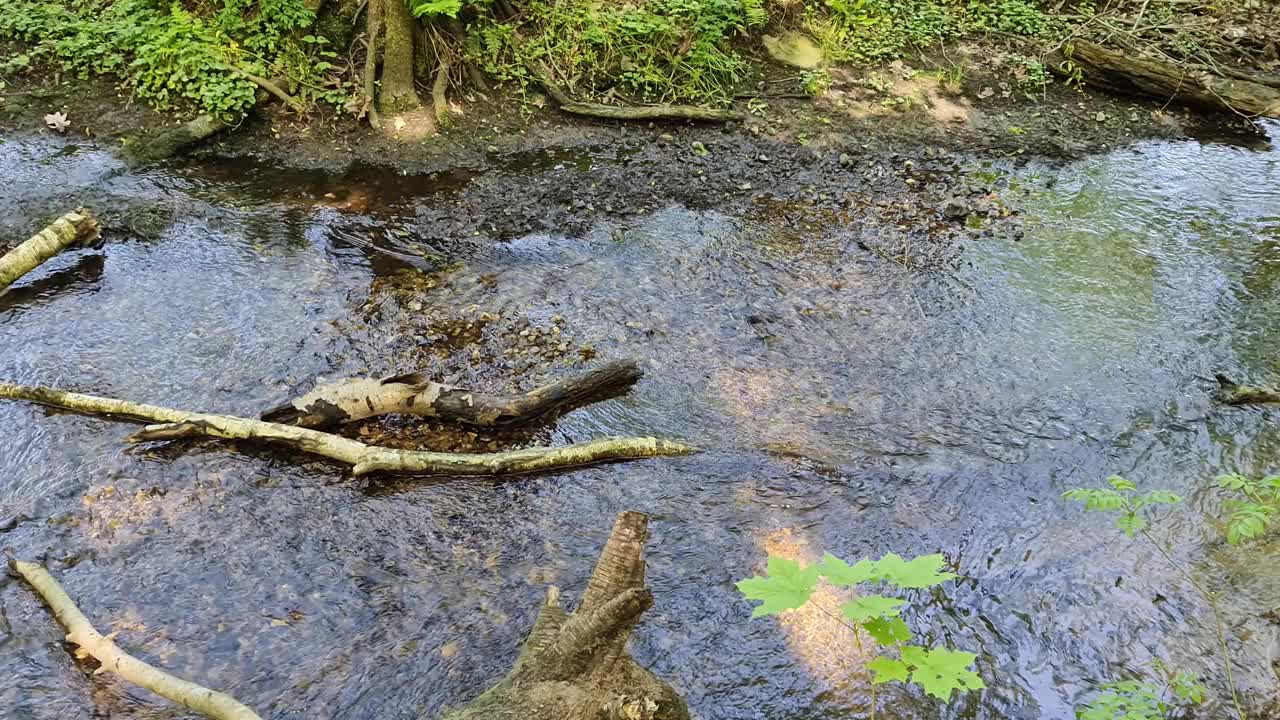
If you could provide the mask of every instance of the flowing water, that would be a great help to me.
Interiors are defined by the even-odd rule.
[[[1280,605],[1280,547],[1273,538],[1237,549],[1219,541],[1216,473],[1280,471],[1280,409],[1221,408],[1211,401],[1214,371],[1274,383],[1280,372],[1280,152],[1191,142],[1138,145],[1062,166],[964,162],[1021,199],[1026,235],[971,241],[955,268],[920,271],[865,251],[869,223],[792,224],[756,214],[670,206],[566,236],[553,230],[509,239],[432,237],[415,218],[480,179],[464,173],[424,178],[361,177],[374,199],[347,200],[346,179],[238,165],[126,173],[98,149],[31,138],[0,143],[0,225],[11,240],[78,203],[111,217],[103,247],[64,253],[0,298],[0,380],[54,386],[190,409],[253,415],[321,377],[424,367],[452,381],[500,389],[555,375],[584,356],[639,358],[647,375],[629,396],[590,406],[519,438],[459,437],[388,422],[391,440],[442,447],[567,442],[616,433],[682,437],[704,449],[692,457],[607,465],[503,481],[394,479],[354,482],[336,465],[240,443],[126,447],[128,424],[0,402],[0,516],[19,520],[0,543],[23,557],[45,557],[88,615],[127,648],[181,675],[229,692],[271,718],[426,718],[474,696],[507,671],[548,583],[576,598],[616,512],[629,508],[652,514],[648,580],[657,600],[632,641],[633,655],[675,686],[704,720],[865,717],[868,699],[864,661],[847,630],[812,611],[754,623],[733,582],[759,571],[768,552],[806,559],[943,552],[962,578],[940,592],[916,594],[909,622],[924,639],[974,651],[989,689],[942,704],[911,689],[884,687],[881,718],[1064,718],[1103,681],[1148,676],[1154,659],[1201,677],[1214,689],[1203,717],[1228,716],[1214,625],[1206,604],[1155,551],[1059,498],[1067,487],[1096,485],[1113,472],[1188,496],[1186,505],[1163,514],[1153,534],[1224,599],[1237,685],[1255,717],[1279,717],[1276,666],[1280,630],[1264,616]],[[0,588],[0,703],[6,718],[187,717],[145,692],[85,671],[34,594],[13,579]],[[586,152],[512,161],[512,174],[541,180],[574,163],[611,162]],[[551,342],[529,362],[526,329]]]

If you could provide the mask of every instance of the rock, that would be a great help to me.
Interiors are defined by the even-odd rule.
[[[951,198],[944,205],[941,212],[943,217],[950,220],[959,220],[967,217],[970,211],[968,204],[957,198]]]
[[[847,153],[843,153],[839,155],[838,162],[841,167],[847,168],[853,166],[853,160],[851,156]]]
[[[812,69],[822,65],[824,58],[822,50],[805,34],[792,31],[779,36],[766,35],[763,39],[766,51],[771,59],[784,64],[805,69]]]

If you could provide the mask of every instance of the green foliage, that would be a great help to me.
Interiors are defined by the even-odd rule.
[[[1273,527],[1280,516],[1280,475],[1270,475],[1257,481],[1236,473],[1219,475],[1216,479],[1219,488],[1233,493],[1236,497],[1226,502],[1230,513],[1226,523],[1226,536],[1229,543],[1235,545],[1261,536]]]
[[[462,9],[462,0],[410,0],[412,14],[416,17],[444,16],[455,18]]]
[[[1019,90],[1029,99],[1034,99],[1036,95],[1043,93],[1045,89],[1052,81],[1051,75],[1048,69],[1040,60],[1033,58],[1022,58],[1016,67],[1014,73],[1017,80]]]
[[[621,92],[650,101],[720,103],[729,101],[748,64],[732,47],[732,39],[768,21],[764,0],[650,0],[640,3],[603,3],[592,0],[532,0],[521,4],[521,13],[514,20],[481,22],[471,27],[471,57],[496,78],[528,85],[532,80],[528,68],[533,64],[571,94],[583,99]]]
[[[74,0],[65,4],[41,0],[13,0],[0,18],[0,38],[22,40],[34,44],[33,54],[83,78],[93,75],[114,75],[139,98],[158,109],[169,110],[189,105],[225,120],[236,118],[255,102],[257,88],[245,74],[267,77],[285,75],[299,83],[302,100],[336,100],[342,85],[329,77],[334,66],[324,58],[337,57],[320,38],[296,40],[296,34],[313,24],[314,15],[301,0],[215,0],[197,14],[178,3],[168,4],[159,0]]]
[[[996,32],[1028,36],[1044,35],[1050,27],[1049,17],[1025,0],[824,0],[806,4],[805,24],[829,59],[836,62],[872,63],[898,57],[909,47],[925,47],[968,33]]]
[[[1157,661],[1154,666],[1161,682],[1157,683],[1130,680],[1108,683],[1101,687],[1101,692],[1075,711],[1077,720],[1162,720],[1180,706],[1202,703],[1207,689],[1183,672],[1174,673]]]
[[[894,681],[916,683],[927,693],[944,700],[949,699],[954,690],[973,690],[985,687],[980,677],[970,669],[976,658],[975,654],[942,647],[928,648],[907,644],[913,636],[901,615],[909,602],[904,598],[875,593],[859,595],[840,607],[841,614],[850,621],[855,632],[862,629],[880,646],[898,655],[881,654],[868,663],[873,685]],[[937,586],[955,577],[953,573],[944,571],[945,559],[939,554],[918,557],[908,561],[895,554],[887,554],[878,560],[862,559],[852,565],[828,552],[818,564],[805,566],[798,562],[771,556],[767,564],[767,577],[758,576],[740,581],[737,586],[747,599],[764,601],[753,610],[752,618],[776,614],[801,607],[810,602],[820,576],[835,587],[849,587],[866,584],[886,585],[903,589],[920,589]]]
[[[1146,508],[1157,505],[1170,505],[1182,502],[1182,497],[1168,491],[1158,490],[1138,495],[1135,483],[1118,475],[1112,475],[1107,480],[1109,487],[1096,489],[1080,488],[1071,489],[1063,494],[1063,498],[1085,502],[1085,511],[1116,512],[1115,525],[1130,537],[1145,529],[1149,521],[1141,513]]]

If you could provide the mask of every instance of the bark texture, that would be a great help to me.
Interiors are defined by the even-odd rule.
[[[414,86],[414,45],[413,34],[414,20],[404,0],[370,0],[371,4],[381,4],[382,19],[385,26],[385,39],[379,101],[379,111],[385,115],[395,114],[418,108],[420,104]]]
[[[1280,403],[1280,388],[1242,385],[1235,382],[1225,375],[1220,373],[1214,376],[1219,384],[1218,400],[1225,404],[1235,405]]]
[[[690,454],[694,449],[680,443],[653,438],[607,438],[555,448],[537,447],[505,452],[482,454],[444,453],[394,449],[370,445],[337,435],[304,428],[225,415],[197,413],[115,399],[80,394],[49,388],[0,383],[0,398],[30,401],[87,413],[115,416],[156,423],[128,437],[127,442],[144,442],[205,436],[224,439],[238,439],[272,442],[351,465],[356,476],[379,472],[444,475],[511,475],[572,467],[608,461]]]
[[[0,258],[0,293],[22,277],[73,244],[97,239],[100,229],[97,220],[89,211],[81,208],[63,215],[48,226]]]
[[[175,677],[124,652],[107,636],[99,634],[50,573],[40,565],[19,560],[10,560],[10,568],[28,582],[41,596],[67,632],[66,640],[80,647],[101,664],[98,672],[111,672],[162,697],[217,720],[261,720],[256,713],[230,696]]]
[[[1153,96],[1208,110],[1234,112],[1247,115],[1280,118],[1280,88],[1240,77],[1226,77],[1215,74],[1204,68],[1183,66],[1108,48],[1083,40],[1075,40],[1069,59],[1082,69],[1087,84],[1120,93]],[[1062,64],[1055,62],[1050,65],[1063,73]]]
[[[625,650],[631,633],[643,612],[653,605],[653,595],[645,588],[643,548],[647,535],[647,515],[627,511],[619,515],[577,610],[567,615],[559,603],[559,589],[551,587],[512,670],[492,688],[459,710],[446,713],[443,720],[510,720],[536,718],[563,720],[688,720],[688,708],[673,688],[636,663]]]
[[[159,161],[174,156],[187,146],[205,139],[233,126],[209,114],[203,114],[182,125],[158,132],[152,136],[131,140],[124,150],[124,160],[133,168]]]
[[[432,382],[419,372],[380,379],[353,378],[321,386],[288,404],[262,413],[263,420],[313,428],[333,426],[385,414],[406,414],[456,422],[479,427],[507,427],[522,424],[593,401],[623,393],[643,376],[635,361],[615,361],[534,390],[524,395],[508,396],[492,395]]]

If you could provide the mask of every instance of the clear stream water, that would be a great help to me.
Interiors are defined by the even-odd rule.
[[[1022,193],[1026,236],[973,241],[957,270],[915,273],[860,249],[857,224],[800,229],[714,211],[668,207],[620,225],[604,221],[579,238],[546,232],[502,242],[418,238],[411,219],[429,199],[404,191],[357,213],[317,201],[336,179],[195,168],[125,173],[101,150],[34,138],[0,143],[0,224],[7,239],[22,239],[42,220],[77,204],[130,209],[128,231],[116,230],[100,249],[66,252],[0,299],[0,380],[50,385],[192,409],[254,415],[317,377],[427,366],[454,380],[499,388],[510,379],[499,332],[449,333],[482,312],[549,330],[607,357],[638,357],[648,373],[631,395],[579,410],[519,441],[560,443],[613,433],[682,437],[706,449],[693,457],[602,466],[498,482],[467,480],[350,481],[339,466],[244,445],[124,446],[130,425],[0,402],[0,517],[30,516],[0,536],[1,545],[24,557],[45,556],[89,616],[127,648],[179,674],[232,693],[270,718],[420,718],[473,697],[508,669],[548,582],[576,598],[616,511],[650,512],[649,581],[657,600],[633,640],[634,656],[674,685],[703,720],[865,717],[868,697],[862,657],[847,632],[814,612],[752,623],[732,583],[759,570],[768,552],[802,558],[943,552],[963,577],[942,592],[916,594],[909,622],[924,639],[972,650],[989,689],[942,704],[908,689],[885,688],[881,718],[1061,718],[1105,680],[1149,676],[1154,659],[1204,678],[1216,698],[1198,716],[1228,716],[1209,608],[1154,551],[1059,498],[1064,489],[1118,474],[1189,497],[1154,529],[1180,560],[1223,593],[1238,687],[1255,717],[1280,717],[1276,663],[1280,629],[1263,616],[1280,605],[1280,546],[1273,537],[1242,549],[1224,545],[1213,522],[1224,498],[1210,486],[1216,473],[1280,471],[1280,409],[1219,408],[1211,400],[1214,371],[1280,382],[1280,152],[1192,142],[1141,144],[1063,166],[966,163]],[[12,579],[0,587],[0,704],[5,718],[186,718],[179,710],[107,676],[89,677],[34,594]],[[465,177],[441,179],[440,193],[455,192]],[[555,174],[551,161],[518,172]]]

